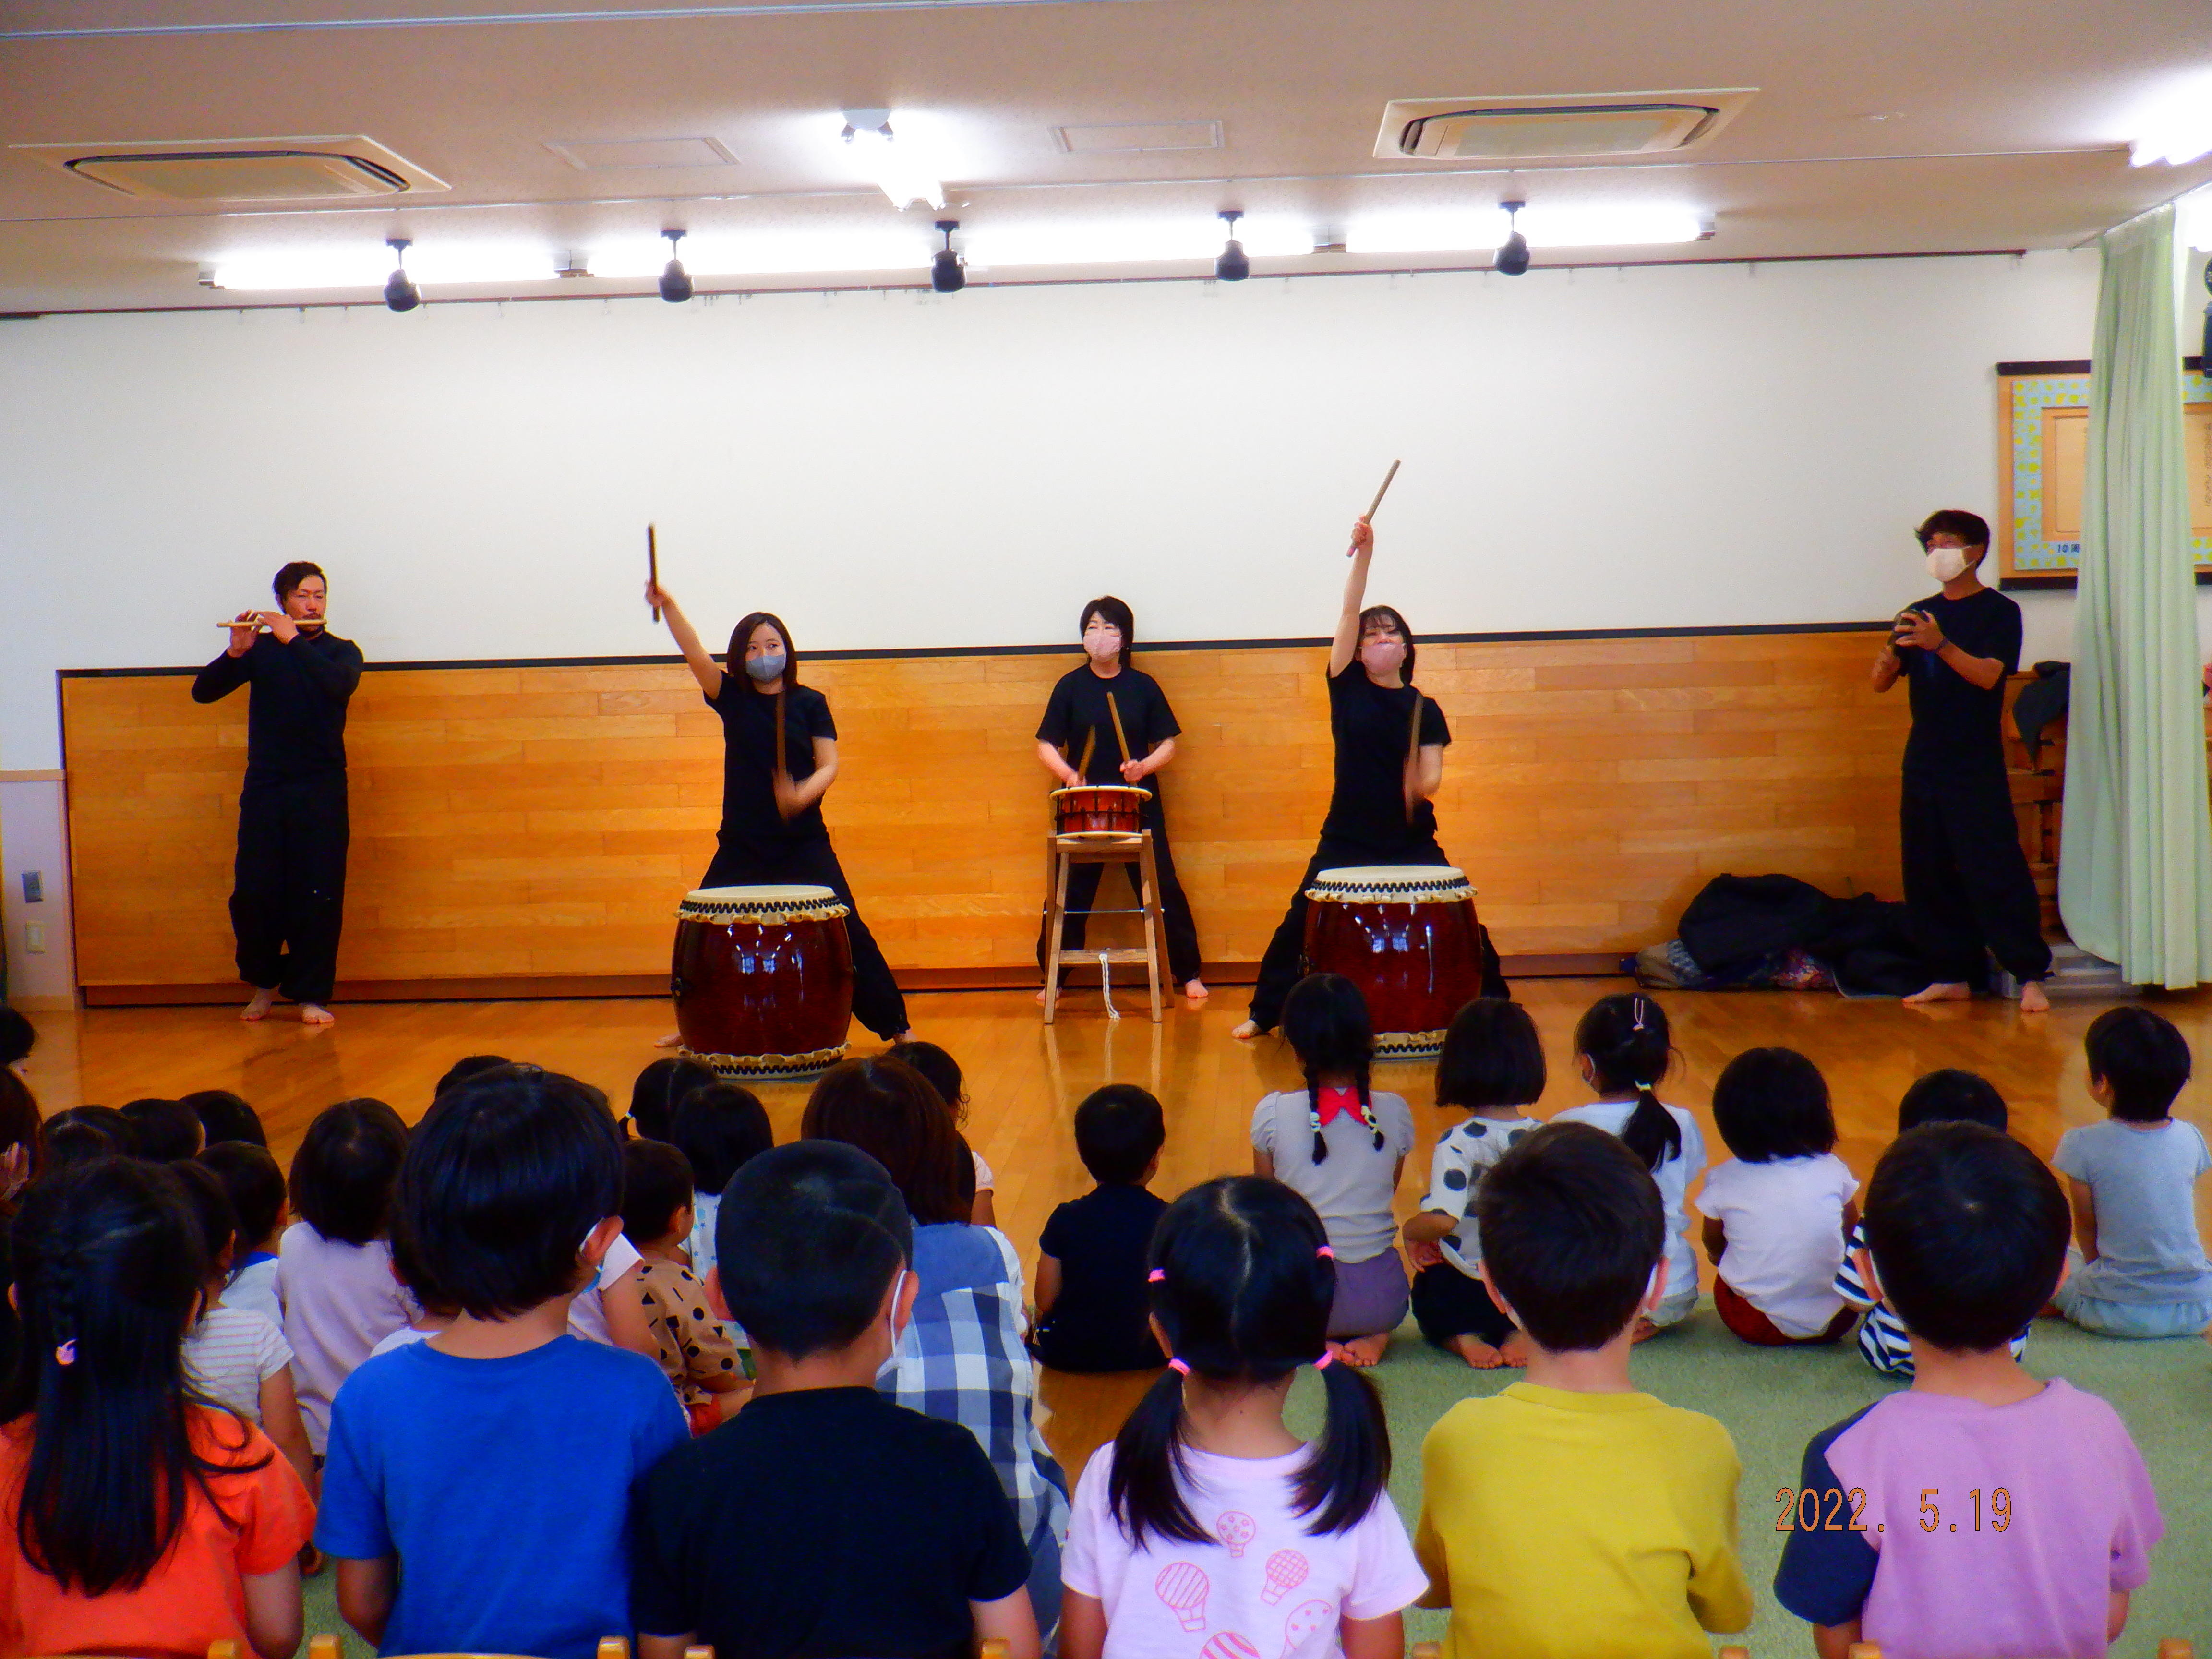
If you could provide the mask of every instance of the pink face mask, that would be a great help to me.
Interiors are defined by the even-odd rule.
[[[1360,662],[1373,674],[1387,676],[1401,668],[1405,661],[1406,648],[1402,641],[1395,639],[1378,638],[1362,643],[1358,653]]]

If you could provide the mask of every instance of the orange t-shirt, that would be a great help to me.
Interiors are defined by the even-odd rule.
[[[68,1589],[24,1560],[16,1519],[32,1443],[28,1416],[0,1428],[0,1656],[82,1653],[203,1656],[215,1638],[234,1638],[243,1654],[253,1652],[246,1630],[243,1579],[275,1571],[295,1557],[312,1535],[315,1507],[299,1474],[258,1429],[224,1412],[195,1407],[187,1413],[192,1449],[204,1459],[225,1465],[264,1463],[260,1469],[210,1474],[207,1492],[188,1480],[185,1523],[167,1553],[137,1589],[118,1589],[96,1598]]]

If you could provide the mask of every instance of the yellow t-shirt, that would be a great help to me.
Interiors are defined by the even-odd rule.
[[[1753,1604],[1736,1554],[1736,1489],[1741,1469],[1728,1431],[1709,1416],[1670,1407],[1644,1393],[1592,1395],[1517,1382],[1492,1398],[1462,1401],[1437,1422],[1424,1441],[1425,1498],[1414,1545],[1432,1587],[1423,1604],[1452,1607],[1448,1659],[1711,1659],[1705,1632],[1736,1632],[1749,1625]]]

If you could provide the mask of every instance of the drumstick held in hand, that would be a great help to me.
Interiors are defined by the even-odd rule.
[[[1088,728],[1081,757],[1076,769],[1079,776],[1079,784],[1088,783],[1088,770],[1095,751],[1097,738],[1097,730],[1095,726]]]
[[[656,526],[649,522],[647,529],[648,556],[648,580],[650,586],[658,593],[657,546]],[[651,606],[651,620],[657,624],[661,619],[661,607],[656,603]]]
[[[1424,697],[1416,690],[1413,706],[1404,791],[1406,815],[1409,824],[1414,817],[1420,742],[1420,731]]]
[[[1110,691],[1104,695],[1116,736],[1122,760],[1125,763],[1133,757],[1114,696]]]
[[[1394,459],[1366,514],[1361,516],[1370,522],[1391,484],[1402,462]]]

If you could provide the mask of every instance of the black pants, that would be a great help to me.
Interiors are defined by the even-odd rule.
[[[1200,957],[1194,918],[1176,873],[1161,810],[1156,796],[1143,809],[1143,825],[1152,831],[1152,844],[1170,979],[1177,986],[1201,977]],[[1107,866],[1091,863],[1073,865],[1069,871],[1067,904],[1062,934],[1062,951],[1082,948],[1087,934],[1087,921]],[[1047,910],[1041,919],[1036,955],[1040,969],[1048,962],[1047,927],[1050,895],[1047,896]],[[1140,871],[1135,863],[1121,865],[1135,902],[1141,906]]]
[[[249,784],[241,793],[234,890],[229,902],[240,977],[259,990],[275,990],[297,1002],[326,1003],[331,997],[341,928],[349,833],[347,782],[343,772],[302,781]]]
[[[2050,973],[2052,955],[2042,935],[2039,901],[2022,850],[2006,778],[2000,774],[1936,781],[1906,775],[1902,793],[1900,831],[1905,896],[1914,945],[1937,981],[1982,982],[1985,977],[1984,946],[2016,979],[2038,981]]]
[[[1415,846],[1380,848],[1324,837],[1300,880],[1287,911],[1271,939],[1261,962],[1249,1018],[1262,1031],[1272,1030],[1279,1022],[1284,1000],[1304,971],[1304,938],[1309,903],[1305,893],[1318,872],[1336,867],[1392,865],[1444,866],[1449,864],[1434,837]],[[1482,996],[1510,998],[1510,992],[1486,928],[1480,928],[1480,945],[1483,975]]]
[[[1469,1334],[1493,1348],[1501,1346],[1515,1328],[1489,1295],[1486,1285],[1447,1261],[1420,1269],[1413,1281],[1412,1310],[1425,1340],[1443,1346],[1455,1337]]]
[[[845,922],[854,969],[854,1015],[880,1038],[894,1038],[909,1029],[903,998],[886,960],[862,918],[830,840],[825,836],[774,849],[722,841],[701,886],[799,884],[829,887],[850,909]]]

